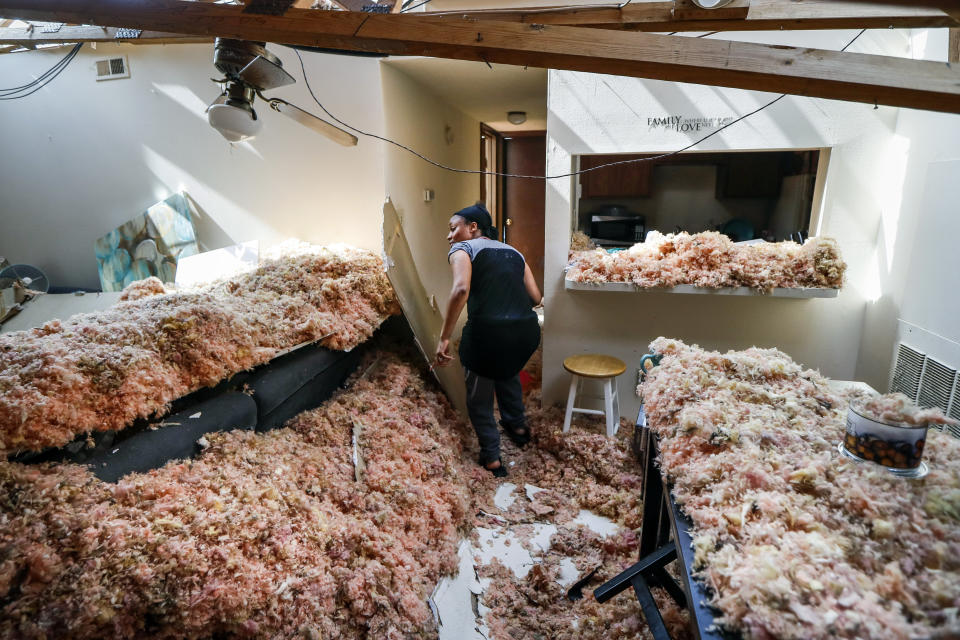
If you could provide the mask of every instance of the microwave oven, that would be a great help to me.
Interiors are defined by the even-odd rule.
[[[591,219],[591,238],[596,241],[610,241],[630,243],[643,242],[645,235],[645,218],[641,216],[615,216],[593,215]]]

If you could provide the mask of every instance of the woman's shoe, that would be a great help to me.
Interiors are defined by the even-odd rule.
[[[494,476],[500,478],[509,476],[505,466],[499,457],[497,460],[485,463],[481,460],[481,465],[487,470],[491,472]],[[499,465],[495,467],[489,467],[493,464]]]
[[[530,442],[531,438],[528,426],[522,426],[518,428],[514,428],[504,425],[503,424],[504,431],[506,434],[515,445],[521,448]]]

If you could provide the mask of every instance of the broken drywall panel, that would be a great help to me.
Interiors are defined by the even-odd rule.
[[[417,345],[427,362],[432,365],[435,347],[438,343],[443,326],[443,314],[431,301],[418,272],[398,214],[391,201],[387,199],[383,207],[383,248],[388,277],[394,289],[403,312],[414,334]],[[455,360],[449,366],[431,369],[451,402],[461,414],[466,415],[465,387],[463,370],[459,362]]]

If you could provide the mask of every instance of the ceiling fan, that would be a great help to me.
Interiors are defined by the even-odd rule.
[[[209,124],[231,142],[239,142],[253,138],[262,129],[262,121],[252,106],[257,95],[274,110],[344,146],[355,146],[358,138],[348,132],[282,99],[264,96],[262,92],[295,83],[295,79],[282,68],[282,62],[265,48],[266,43],[222,38],[216,38],[214,52],[214,66],[224,74],[224,78],[214,81],[224,85],[221,94],[206,109]]]

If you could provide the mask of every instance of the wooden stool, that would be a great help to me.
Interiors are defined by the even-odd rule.
[[[616,378],[626,370],[626,364],[616,357],[597,354],[583,354],[566,358],[563,363],[564,368],[572,374],[563,428],[563,432],[569,431],[572,416],[574,412],[596,415],[604,415],[606,420],[606,434],[609,438],[615,435],[619,426],[620,416]],[[599,379],[603,381],[604,395],[604,411],[575,407],[576,394],[583,378]]]

